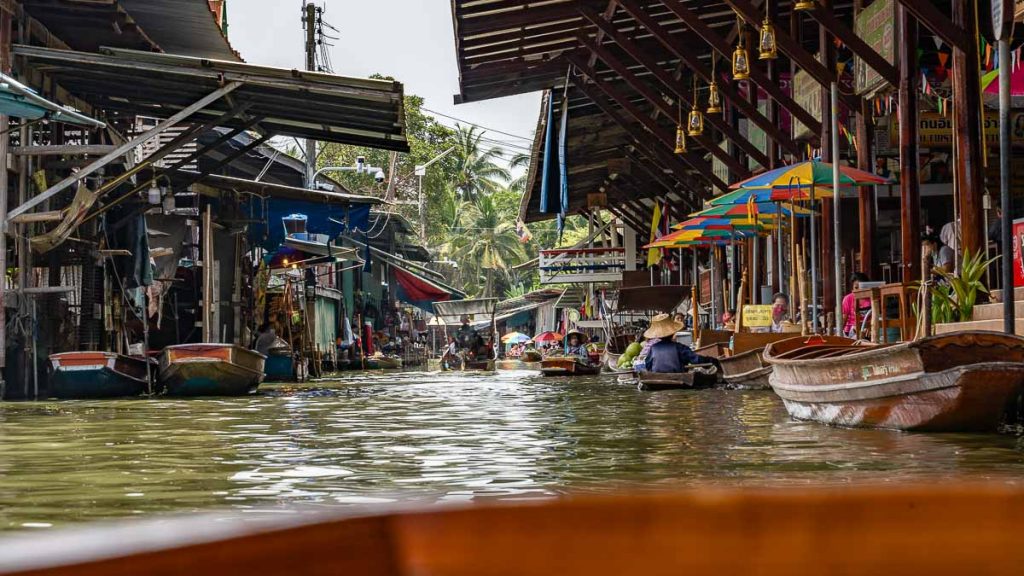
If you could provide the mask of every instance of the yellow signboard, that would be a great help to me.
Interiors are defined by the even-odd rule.
[[[745,305],[743,308],[743,326],[752,328],[765,327],[772,327],[772,305]]]
[[[920,115],[919,122],[919,146],[927,148],[951,148],[953,137],[953,119],[951,115],[947,117],[935,112],[925,112]],[[985,110],[984,132],[986,140],[991,144],[998,145],[998,138],[999,124],[998,115],[995,111]],[[1010,114],[1011,126],[1011,139],[1014,144],[1024,143],[1024,112],[1015,112]],[[898,149],[899,136],[897,122],[890,122],[890,147]]]

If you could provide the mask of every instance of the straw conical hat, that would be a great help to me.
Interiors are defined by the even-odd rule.
[[[656,339],[663,338],[675,335],[685,324],[682,322],[676,321],[668,314],[663,313],[656,316],[652,319],[650,327],[644,333],[644,337],[650,339]]]

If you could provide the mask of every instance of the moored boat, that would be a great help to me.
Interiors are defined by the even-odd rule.
[[[772,372],[772,366],[766,363],[763,358],[763,350],[755,349],[732,356],[720,358],[721,374],[722,378],[728,387],[736,389],[762,390],[770,388],[769,379]]]
[[[637,386],[640,390],[653,391],[679,389],[703,389],[713,387],[718,379],[718,369],[712,365],[694,365],[688,367],[685,371],[677,373],[667,373],[641,372],[637,374],[636,379]]]
[[[535,371],[539,370],[541,366],[541,362],[527,362],[520,360],[512,359],[510,360],[501,360],[495,361],[495,368],[500,371]]]
[[[541,361],[541,371],[544,376],[573,376],[596,375],[601,373],[601,364],[593,364],[576,357],[549,357]]]
[[[263,378],[265,357],[256,352],[237,345],[213,343],[200,344],[186,344],[171,346],[164,349],[160,356],[159,381],[164,386],[166,394],[174,396],[240,396],[255,392]]]
[[[816,336],[793,338],[768,345],[763,356],[774,369],[770,379],[771,388],[782,398],[789,413],[795,418],[835,425],[929,431],[990,431],[998,427],[1008,407],[1024,390],[1024,338],[1000,333],[974,331],[945,334],[893,345],[861,344],[845,338]]]
[[[147,370],[147,358],[126,356],[110,352],[90,351],[76,351],[49,355],[52,371],[50,377],[50,392],[52,396],[62,399],[84,399],[130,397],[147,394],[152,391]]]
[[[366,369],[399,369],[403,367],[403,362],[402,358],[396,356],[378,355],[366,357]]]

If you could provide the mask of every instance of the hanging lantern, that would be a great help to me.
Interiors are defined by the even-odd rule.
[[[748,52],[741,40],[734,52],[732,60],[732,68],[734,80],[740,81],[749,79],[750,68],[749,67],[749,57]]]
[[[692,137],[697,137],[703,135],[704,125],[704,119],[702,114],[697,107],[696,99],[689,114],[687,127],[688,134]]]
[[[740,81],[748,79],[750,71],[749,54],[745,46],[744,39],[745,36],[742,21],[737,13],[738,44],[733,54],[732,61],[732,70],[734,80]]]
[[[802,11],[813,10],[816,6],[816,2],[813,0],[797,0],[793,6],[793,11]]]
[[[773,26],[766,16],[766,18],[762,25],[760,33],[759,52],[759,60],[773,60],[777,58],[777,47],[775,30]]]
[[[706,110],[706,114],[717,114],[722,112],[721,99],[716,81],[713,79],[709,87],[708,106]]]
[[[675,154],[681,155],[687,152],[684,128],[678,124],[676,134]]]

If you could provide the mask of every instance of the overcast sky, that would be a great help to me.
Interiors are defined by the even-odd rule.
[[[423,96],[428,109],[510,134],[531,137],[539,113],[540,93],[531,94],[454,106],[453,97],[458,91],[458,71],[455,56],[450,0],[374,0],[367,2],[352,0],[318,0],[317,4],[326,7],[324,21],[339,29],[330,54],[335,74],[364,77],[374,73],[389,75],[404,83],[406,92]],[[294,68],[304,67],[303,36],[301,18],[303,0],[236,0],[228,2],[229,40],[248,63]],[[488,138],[512,145],[508,151],[521,151],[529,142],[490,131]],[[454,120],[438,117],[446,125],[454,125]]]

